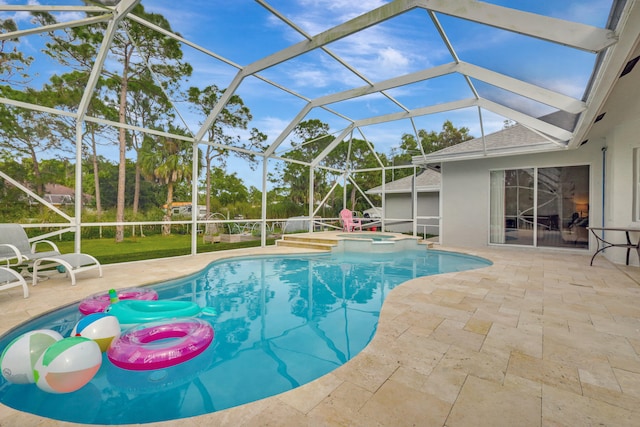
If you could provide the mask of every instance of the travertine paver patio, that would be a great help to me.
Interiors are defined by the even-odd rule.
[[[462,251],[490,258],[495,264],[484,269],[415,279],[393,290],[386,298],[376,336],[365,350],[343,366],[316,381],[289,392],[243,406],[200,417],[155,424],[184,427],[205,425],[252,426],[573,426],[601,425],[612,426],[640,426],[640,268],[615,266],[600,256],[590,268],[588,254],[486,248]],[[77,287],[70,287],[68,279],[54,278],[31,288],[31,298],[23,300],[18,289],[0,292],[1,332],[31,317],[108,288],[138,285],[187,274],[222,256],[271,252],[292,252],[297,250],[272,247],[173,259],[105,266],[103,279],[90,272],[79,274]],[[0,427],[74,425],[36,417],[0,405]]]

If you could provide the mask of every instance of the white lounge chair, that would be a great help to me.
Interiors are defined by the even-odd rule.
[[[4,290],[20,286],[22,287],[23,291],[24,298],[28,298],[29,294],[28,287],[26,282],[24,278],[17,272],[9,268],[5,267],[0,267],[0,290]]]
[[[19,224],[0,224],[0,260],[6,261],[8,265],[19,266],[24,266],[23,275],[27,273],[28,266],[33,266],[33,285],[36,285],[38,281],[37,269],[42,268],[42,263],[48,263],[47,266],[54,264],[63,265],[66,275],[71,278],[72,285],[76,285],[75,273],[96,268],[99,270],[99,276],[102,277],[102,269],[100,264],[97,259],[90,255],[81,253],[65,254],[61,254],[57,246],[53,242],[46,240],[40,240],[30,244],[27,234]],[[50,250],[42,252],[37,252],[37,244],[47,244]]]

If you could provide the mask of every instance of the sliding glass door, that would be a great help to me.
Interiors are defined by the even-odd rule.
[[[532,246],[588,248],[589,198],[589,165],[579,166],[501,170],[491,171],[490,180],[491,184],[490,195],[490,243]]]
[[[562,167],[542,168],[538,169],[538,191],[537,195],[538,215],[538,229],[537,242],[538,246],[588,248],[589,202],[589,166],[572,166],[570,167]]]
[[[491,198],[490,243],[528,245],[533,245],[534,203],[534,169],[516,169],[512,170],[491,171]]]

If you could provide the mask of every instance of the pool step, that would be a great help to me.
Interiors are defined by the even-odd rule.
[[[433,249],[434,247],[434,243],[431,241],[426,240],[424,239],[420,239],[419,242],[420,245],[424,245],[425,246],[429,249]]]
[[[310,237],[307,235],[302,235],[298,236],[294,235],[284,235],[282,239],[276,241],[276,246],[292,247],[330,251],[337,245],[337,240],[328,238],[322,238]]]

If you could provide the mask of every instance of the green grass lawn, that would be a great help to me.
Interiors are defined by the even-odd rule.
[[[144,237],[126,238],[122,243],[116,243],[113,238],[82,240],[81,252],[93,255],[103,264],[107,264],[131,261],[187,255],[191,253],[191,235],[172,234],[168,236],[154,235]],[[203,243],[200,237],[196,248],[198,253],[260,246],[260,239],[235,243]],[[66,241],[55,242],[62,253],[74,253],[74,242]],[[267,239],[267,245],[274,245],[274,239]]]

